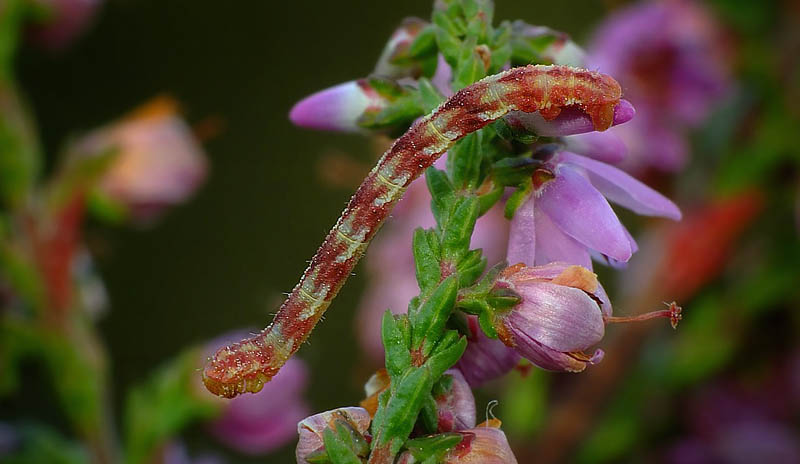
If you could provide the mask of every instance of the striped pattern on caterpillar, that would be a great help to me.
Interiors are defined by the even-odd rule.
[[[362,256],[371,240],[411,182],[418,177],[458,140],[512,111],[538,112],[546,119],[555,119],[564,107],[578,106],[589,115],[596,130],[604,130],[611,126],[615,107],[621,98],[621,87],[612,77],[595,72],[563,66],[530,65],[511,69],[486,78],[459,91],[430,114],[418,121],[388,149],[362,183],[312,259],[299,282],[285,301],[269,326],[257,335],[218,350],[203,370],[203,380],[208,390],[217,395],[230,398],[245,392],[258,392],[278,371],[307,338]]]

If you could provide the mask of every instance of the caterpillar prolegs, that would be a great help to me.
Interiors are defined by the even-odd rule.
[[[418,177],[458,140],[512,111],[538,112],[546,119],[555,119],[564,107],[577,106],[589,115],[596,130],[604,130],[611,126],[615,107],[621,98],[621,87],[612,77],[595,72],[563,66],[528,65],[490,76],[459,91],[430,114],[418,121],[391,146],[364,180],[312,259],[300,280],[281,307],[270,325],[257,335],[218,350],[204,368],[203,379],[208,390],[217,395],[230,398],[245,392],[258,392],[278,371],[309,335],[366,250],[367,246],[409,184]]]

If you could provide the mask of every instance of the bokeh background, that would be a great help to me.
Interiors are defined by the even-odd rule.
[[[199,344],[232,329],[264,327],[352,193],[348,187],[323,181],[319,162],[333,152],[370,164],[379,149],[363,136],[310,131],[292,126],[286,115],[294,102],[315,90],[368,74],[391,32],[403,16],[429,17],[430,0],[383,1],[221,2],[209,0],[110,0],[103,3],[92,26],[71,47],[55,52],[24,43],[17,58],[18,81],[36,119],[50,172],[66,140],[113,120],[154,95],[171,94],[193,127],[212,127],[203,145],[210,158],[209,179],[190,202],[172,210],[150,228],[128,228],[90,222],[85,238],[109,294],[110,308],[98,324],[110,354],[114,404],[121,408],[125,392],[185,346]],[[795,205],[799,174],[796,147],[785,153],[786,139],[797,139],[797,131],[782,131],[780,123],[764,129],[757,120],[746,126],[745,140],[714,142],[715,131],[705,126],[693,134],[692,172],[721,169],[718,160],[737,156],[742,167],[719,182],[734,192],[740,182],[761,190],[767,206],[737,241],[719,276],[685,302],[685,324],[696,328],[688,340],[661,326],[634,344],[637,353],[624,357],[629,366],[591,416],[585,436],[574,445],[553,441],[572,450],[554,457],[554,462],[646,462],[663,457],[680,438],[694,434],[687,417],[707,403],[696,396],[710,385],[736,383],[762,401],[773,376],[799,376],[798,351],[798,250]],[[733,72],[752,118],[764,118],[772,99],[797,98],[797,65],[779,66],[786,52],[797,53],[797,7],[790,2],[715,1],[708,4],[731,38],[734,53]],[[357,403],[363,395],[363,383],[376,366],[360,353],[354,332],[356,308],[365,285],[362,264],[299,355],[311,369],[306,396],[314,412]],[[501,401],[494,413],[505,423],[522,462],[533,462],[549,422],[548,415],[570,391],[572,378],[538,372],[523,376],[516,372],[478,392],[479,422],[489,399]],[[608,13],[626,2],[571,1],[559,2],[497,0],[496,19],[523,19],[567,32],[580,45]],[[65,428],[65,421],[39,369],[33,364],[25,366],[25,389],[0,401],[0,420],[39,420]],[[211,452],[235,462],[290,462],[295,442],[266,457],[247,457],[215,443],[200,424],[183,434],[191,454]],[[800,381],[771,393],[796,406],[800,398]],[[780,160],[761,169],[742,162],[741,156],[766,156],[776,151]],[[676,182],[690,192],[708,177],[688,175]],[[782,422],[797,447],[797,411]],[[627,275],[601,271],[610,288],[623,285]],[[676,200],[686,209],[703,200],[691,192]],[[730,408],[761,408],[759,401],[745,399]],[[617,308],[624,313],[656,308]],[[584,396],[571,401],[595,401]]]

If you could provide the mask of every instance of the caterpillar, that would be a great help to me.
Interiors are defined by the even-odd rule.
[[[203,381],[208,390],[219,396],[231,398],[245,392],[258,392],[277,372],[306,339],[350,274],[374,236],[410,183],[418,177],[458,140],[512,111],[538,112],[546,119],[555,119],[564,107],[577,106],[588,114],[596,130],[604,130],[611,126],[615,107],[619,102],[622,92],[618,83],[608,75],[565,66],[530,65],[511,69],[485,78],[461,90],[444,102],[429,115],[417,121],[387,150],[359,187],[316,253],[301,278],[279,310],[271,324],[257,335],[218,350],[203,369]]]

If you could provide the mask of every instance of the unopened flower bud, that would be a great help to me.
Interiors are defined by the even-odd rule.
[[[438,432],[448,432],[468,429],[475,426],[476,418],[476,412],[475,401],[470,387],[461,372],[457,369],[450,369],[445,373],[445,377],[449,376],[450,380],[445,382],[450,384],[446,391],[439,395],[435,396],[438,414]]]
[[[299,439],[296,449],[296,459],[298,464],[309,464],[306,457],[321,450],[324,446],[323,434],[326,429],[335,427],[336,421],[344,421],[354,432],[362,435],[366,433],[369,427],[371,420],[369,413],[363,408],[357,407],[346,407],[320,413],[309,417],[297,424]]]
[[[528,113],[517,111],[512,112],[504,119],[513,127],[526,130],[540,136],[565,136],[585,133],[594,131],[594,125],[588,114],[578,108],[569,107],[562,110],[558,117],[552,120],[547,120],[538,113]],[[618,125],[630,121],[636,113],[632,104],[623,98],[614,109],[614,115],[612,125]]]
[[[521,264],[507,268],[495,284],[513,291],[520,296],[521,302],[511,310],[497,315],[496,329],[504,343],[515,348],[518,353],[543,369],[558,371],[578,372],[602,359],[603,352],[597,349],[592,356],[583,352],[598,343],[604,335],[604,314],[601,306],[607,306],[610,316],[610,307],[594,273],[580,266],[572,266],[560,263],[553,263],[544,266],[530,267]]]
[[[389,103],[389,99],[379,93],[366,78],[359,80],[346,82],[315,93],[303,99],[292,107],[289,116],[290,120],[297,126],[315,129],[350,132],[355,132],[363,130],[358,121],[367,113],[376,113],[387,107]]]

